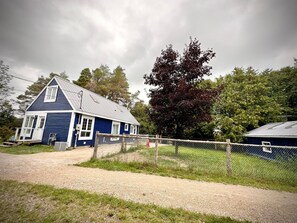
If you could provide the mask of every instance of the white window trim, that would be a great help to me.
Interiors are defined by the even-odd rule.
[[[30,137],[32,132],[35,119],[35,116],[33,115],[26,115],[26,116],[24,120],[23,133],[23,135],[21,136],[26,137]],[[29,124],[30,120],[31,118],[32,120],[31,126],[28,125],[27,127],[26,125],[26,122],[28,118],[28,122],[27,124]],[[27,130],[29,130],[29,133],[27,133]]]
[[[135,126],[131,124],[130,127],[130,135],[134,134],[134,130]]]
[[[268,146],[271,146],[271,143],[268,141],[262,141],[262,144],[263,148],[262,146],[263,152],[272,153],[272,148]]]
[[[94,117],[86,116],[83,115],[81,118],[81,119],[80,123],[79,123],[81,127],[79,133],[79,139],[77,140],[92,140],[93,136],[94,128],[95,119]],[[84,119],[92,120],[92,123],[91,130],[82,130],[83,122]],[[90,136],[81,136],[81,132],[83,131],[85,132],[90,131]]]
[[[53,85],[55,86],[48,86],[46,89],[45,97],[44,98],[44,102],[55,102],[57,97],[58,91],[58,85]],[[54,89],[55,87],[56,91],[55,96],[52,100],[51,97],[49,100],[47,97],[49,93],[49,89]]]
[[[120,128],[121,126],[120,122],[117,122],[113,121],[112,123],[111,134],[118,134],[119,136],[120,132]],[[117,133],[113,133],[113,127],[114,125],[118,125],[118,132]],[[119,139],[119,137],[113,137],[109,139],[112,141],[118,141]]]
[[[46,115],[42,115],[42,116],[38,116],[37,121],[36,128],[38,129],[44,129],[46,121]],[[41,118],[42,117],[44,119],[43,126],[40,128]]]
[[[129,125],[130,124],[126,123],[125,122],[124,131],[128,131],[129,129]]]

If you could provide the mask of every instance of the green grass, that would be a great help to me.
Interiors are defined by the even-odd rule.
[[[43,152],[51,152],[55,151],[53,148],[53,146],[43,145],[30,145],[32,146],[26,145],[18,145],[20,146],[8,147],[0,147],[0,152],[4,153],[15,154],[31,154]]]
[[[250,186],[261,188],[293,192],[297,192],[297,163],[291,163],[289,167],[284,163],[278,163],[274,161],[270,161],[241,153],[232,153],[232,176],[226,175],[226,156],[224,151],[200,149],[196,149],[181,147],[179,149],[179,155],[177,158],[174,153],[174,146],[159,147],[159,159],[157,168],[154,164],[154,153],[153,149],[143,149],[139,151],[142,155],[146,157],[147,162],[132,162],[126,163],[115,159],[115,161],[107,160],[91,160],[87,162],[79,164],[79,166],[87,167],[100,168],[109,170],[126,171],[159,175],[187,179],[235,184]]]
[[[190,212],[180,209],[164,208],[154,205],[141,204],[128,201],[121,200],[108,195],[101,195],[80,191],[65,189],[57,189],[50,186],[40,185],[36,185],[25,183],[19,183],[12,181],[0,181],[0,222],[155,222],[216,222],[220,223],[235,222],[240,222],[227,217],[220,217]]]

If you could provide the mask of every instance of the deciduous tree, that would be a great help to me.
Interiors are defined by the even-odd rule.
[[[263,76],[267,78],[268,82],[272,89],[271,94],[272,97],[276,98],[277,102],[284,108],[284,116],[289,120],[297,120],[297,64],[294,66],[290,66],[284,67],[278,70],[268,70],[264,72],[263,71]]]
[[[223,90],[215,104],[213,110],[215,118],[215,124],[217,129],[220,130],[220,134],[215,137],[219,140],[224,140],[228,138],[236,142],[241,142],[244,138],[243,134],[248,131],[270,122],[278,121],[282,112],[282,108],[271,95],[271,88],[266,77],[264,77],[251,68],[245,69],[239,68],[235,68],[232,73],[218,79],[218,83],[223,85]]]
[[[149,112],[150,106],[145,104],[144,103],[144,102],[140,100],[141,101],[137,101],[131,109],[131,114],[137,119],[140,124],[140,134],[149,134],[151,135],[156,133],[156,129],[155,126],[151,120],[150,121]]]
[[[203,80],[204,76],[210,75],[211,66],[208,65],[209,61],[216,55],[212,50],[201,51],[200,43],[195,39],[191,39],[189,44],[185,48],[182,56],[169,45],[166,49],[161,51],[161,56],[157,58],[151,73],[144,75],[145,83],[152,86],[149,92],[151,109],[151,118],[157,127],[159,133],[176,137],[177,138],[182,138],[184,134],[184,130],[193,126],[197,123],[211,119],[210,112],[211,106],[218,91],[211,89],[207,89],[197,88],[197,85]]]

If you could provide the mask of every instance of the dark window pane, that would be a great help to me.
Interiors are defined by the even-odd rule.
[[[84,118],[83,121],[82,126],[82,130],[86,130],[87,123],[87,119]]]
[[[88,130],[91,130],[92,125],[92,121],[93,120],[89,119],[88,126]]]

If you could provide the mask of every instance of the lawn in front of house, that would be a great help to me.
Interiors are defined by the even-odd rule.
[[[19,183],[12,181],[4,181],[0,180],[0,222],[155,222],[216,222],[220,223],[235,222],[242,222],[226,217],[219,217],[215,216],[190,212],[180,209],[164,208],[154,205],[141,204],[116,198],[108,195],[102,195],[81,191],[66,189],[57,189],[51,186],[39,185],[35,185],[27,183]]]
[[[167,146],[163,147],[159,147],[158,167],[154,165],[154,149],[141,149],[136,151],[146,158],[141,161],[125,162],[117,158],[117,155],[113,156],[116,158],[110,159],[92,160],[78,165],[88,167],[100,168],[109,170],[126,171],[159,175],[180,178],[196,180],[218,182],[251,186],[261,188],[287,191],[292,192],[297,192],[297,163],[280,163],[241,153],[232,152],[232,175],[228,176],[226,172],[226,155],[225,151],[182,147],[179,148],[179,155],[175,157],[175,151],[173,146]]]
[[[0,152],[4,153],[15,154],[31,154],[45,152],[53,152],[55,151],[53,146],[43,145],[39,144],[37,145],[21,145],[10,147],[0,147]]]

